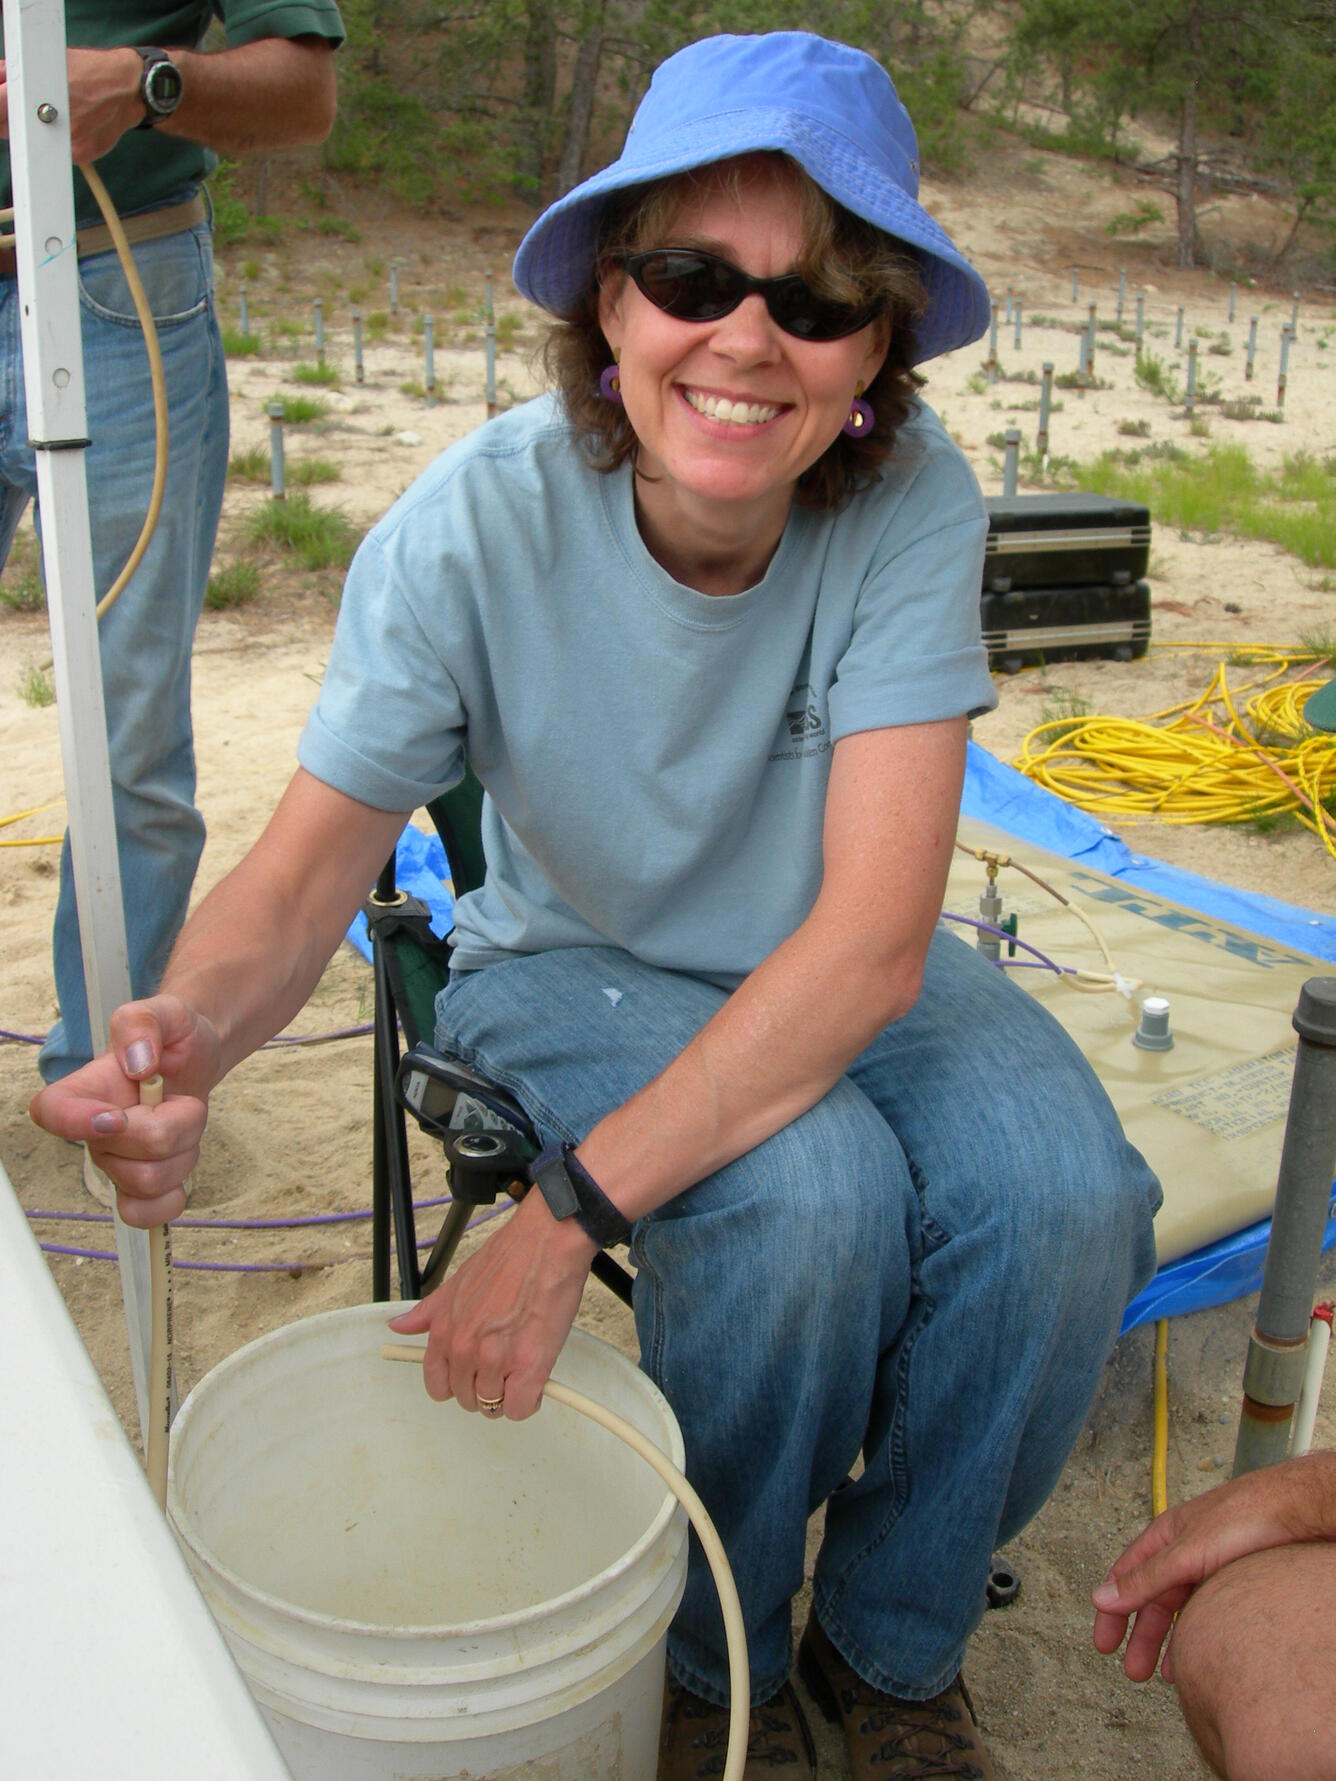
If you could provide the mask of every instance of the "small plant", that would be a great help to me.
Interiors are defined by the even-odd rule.
[[[286,339],[300,338],[305,331],[301,325],[286,317],[277,319],[273,324],[274,330],[278,335]]]
[[[387,334],[390,324],[389,312],[377,310],[369,313],[365,319],[366,330],[368,338],[375,340],[382,339]]]
[[[1231,356],[1233,351],[1232,341],[1227,333],[1222,333],[1218,338],[1214,340],[1208,349],[1209,353],[1216,356]]]
[[[255,282],[260,278],[262,269],[260,261],[254,258],[248,258],[243,262],[242,271],[243,277],[249,282]]]
[[[54,687],[48,675],[35,664],[29,664],[21,679],[19,687],[20,695],[26,704],[34,708],[47,708],[55,702]]]
[[[257,356],[261,350],[260,337],[254,333],[243,334],[239,328],[224,327],[220,330],[225,355],[229,358],[241,358]]]
[[[1211,436],[1211,428],[1209,418],[1194,414],[1189,419],[1189,431],[1191,436],[1195,438],[1207,438]]]
[[[513,348],[523,330],[523,319],[516,313],[507,311],[497,317],[495,325],[495,342],[498,350],[508,352]]]
[[[1278,409],[1266,409],[1261,406],[1261,397],[1246,397],[1222,402],[1219,407],[1219,412],[1223,418],[1236,421],[1265,421],[1280,423],[1284,418],[1283,411]]]
[[[1056,726],[1046,737],[1046,745],[1052,745],[1080,729],[1083,720],[1090,715],[1092,707],[1084,697],[1072,689],[1062,686],[1053,686],[1041,706],[1040,723]]]
[[[318,364],[302,363],[293,366],[289,374],[292,380],[304,385],[332,388],[338,388],[341,384],[341,374],[335,366],[327,362]]]
[[[362,238],[361,233],[354,225],[343,218],[331,216],[321,216],[315,223],[315,231],[323,235],[337,237],[353,242],[360,242]]]
[[[1112,236],[1137,236],[1144,228],[1164,223],[1164,213],[1158,205],[1147,199],[1140,199],[1132,211],[1117,213],[1105,226],[1105,232]]]
[[[1150,422],[1144,418],[1133,421],[1121,421],[1118,426],[1118,432],[1120,436],[1148,438],[1151,432]]]
[[[283,501],[270,501],[250,516],[246,534],[252,543],[269,543],[295,556],[304,568],[313,570],[334,567],[346,567],[353,554],[358,538],[356,529],[344,514],[336,509],[323,509],[313,506],[307,494],[296,494]]]
[[[271,472],[269,455],[263,448],[255,447],[232,456],[229,462],[228,475],[238,481],[253,483],[269,483]]]
[[[1181,391],[1162,360],[1148,350],[1137,355],[1134,368],[1134,379],[1139,386],[1175,404],[1181,401]]]
[[[415,400],[425,400],[427,392],[424,384],[417,380],[409,379],[400,383],[398,387],[400,394]]]
[[[210,610],[220,610],[245,604],[255,598],[259,590],[259,570],[255,564],[244,559],[238,559],[209,577],[203,602]]]
[[[1113,386],[1105,380],[1077,371],[1058,374],[1053,380],[1055,388],[1066,390],[1108,390]]]
[[[1317,632],[1301,632],[1300,643],[1304,651],[1329,668],[1336,669],[1336,631],[1319,631]]]
[[[985,393],[988,386],[985,375],[981,372],[976,372],[967,379],[965,387],[970,394],[981,395]]]
[[[327,402],[317,397],[294,396],[282,398],[281,404],[283,411],[282,418],[285,423],[295,425],[306,424],[324,418],[330,410]]]
[[[307,486],[330,483],[341,478],[341,470],[338,464],[329,459],[321,458],[297,459],[286,465],[286,478],[297,486]]]
[[[40,572],[32,568],[26,568],[18,571],[11,581],[0,583],[0,602],[11,611],[18,613],[31,613],[44,610],[46,605],[45,591]]]

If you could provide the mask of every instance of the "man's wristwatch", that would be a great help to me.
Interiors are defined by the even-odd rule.
[[[555,1143],[548,1146],[529,1164],[528,1178],[541,1192],[553,1216],[559,1220],[573,1217],[582,1230],[602,1248],[630,1241],[631,1224],[608,1198],[574,1154],[575,1146],[569,1143]]]
[[[181,71],[166,51],[155,47],[134,46],[143,63],[139,90],[145,113],[138,129],[151,129],[174,113],[182,97],[184,86]]]

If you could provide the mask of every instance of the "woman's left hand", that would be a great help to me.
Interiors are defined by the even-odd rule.
[[[391,1320],[390,1327],[403,1335],[429,1331],[423,1371],[427,1393],[439,1402],[453,1397],[470,1412],[487,1401],[502,1406],[489,1413],[519,1420],[532,1415],[576,1314],[597,1246],[573,1220],[555,1220],[538,1190],[532,1190],[501,1229],[419,1304]]]

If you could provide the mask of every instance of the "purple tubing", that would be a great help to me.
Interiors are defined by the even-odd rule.
[[[313,1215],[294,1219],[216,1220],[183,1217],[173,1221],[173,1228],[221,1229],[232,1230],[290,1229],[368,1220],[374,1215],[369,1209],[323,1215]],[[113,1215],[109,1212],[73,1211],[39,1209],[26,1211],[27,1218],[69,1222],[111,1223]],[[414,1202],[414,1211],[431,1209],[450,1203],[450,1195]]]
[[[295,1261],[277,1261],[254,1263],[231,1263],[172,1259],[173,1270],[236,1273],[263,1273],[284,1272],[295,1275],[311,1270],[322,1269],[365,1258],[350,1255]],[[86,1259],[115,1262],[118,1258],[116,1252],[94,1251],[71,1246],[41,1243],[43,1253]],[[472,1220],[467,1228],[473,1230],[509,1209],[505,1206],[498,1206]],[[430,1248],[434,1239],[420,1239],[417,1245],[418,1249]]]

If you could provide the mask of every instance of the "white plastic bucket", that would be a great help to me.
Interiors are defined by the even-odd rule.
[[[667,1628],[685,1585],[686,1516],[648,1464],[608,1432],[555,1403],[524,1423],[485,1419],[427,1399],[419,1370],[381,1360],[387,1307],[373,1304],[308,1318],[254,1342],[215,1368],[192,1391],[173,1426],[168,1510],[196,1577],[297,1781],[457,1781],[525,1776],[531,1781],[654,1781]],[[634,1365],[608,1345],[578,1330],[571,1333],[553,1376],[624,1417],[682,1467],[682,1437],[666,1400]]]

